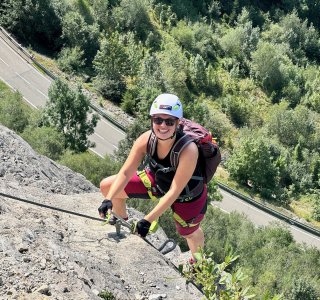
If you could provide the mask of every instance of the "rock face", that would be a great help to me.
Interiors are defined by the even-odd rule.
[[[187,285],[178,272],[168,264],[168,258],[176,263],[182,256],[179,249],[164,255],[149,245],[144,240],[122,228],[120,237],[116,234],[114,226],[106,225],[102,226],[102,222],[85,217],[89,216],[97,218],[97,209],[102,199],[97,189],[82,176],[36,153],[20,138],[4,127],[0,127],[0,251],[0,299],[78,299],[182,299],[201,299],[202,295],[191,285]],[[157,247],[167,239],[161,228],[158,234],[152,235],[149,239]],[[49,206],[52,208],[46,208],[8,198],[4,195],[11,195]],[[54,207],[83,214],[84,217],[54,210]],[[141,214],[129,208],[129,217],[141,218]]]

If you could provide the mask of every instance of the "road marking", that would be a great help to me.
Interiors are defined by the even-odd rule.
[[[19,73],[15,72],[16,76],[17,75],[24,81],[28,84],[31,85],[31,83],[27,81],[24,77],[22,77]]]
[[[5,65],[9,66],[4,60],[0,58],[0,59]]]
[[[95,153],[97,155],[102,158],[104,158],[104,157],[92,148],[88,148],[91,149],[89,150]]]
[[[110,122],[108,122],[103,119],[100,120],[105,123],[117,131],[125,136],[125,133]]]
[[[15,74],[16,74],[24,81],[31,86],[32,89],[33,87],[33,85],[22,76],[18,73],[16,71]],[[38,89],[36,88],[35,90],[45,97],[47,99],[49,99],[47,95],[43,93]]]
[[[97,133],[95,132],[96,133],[92,133],[97,136],[101,139],[107,142],[113,146],[117,151],[118,149],[119,148],[115,145],[111,143],[103,137]]]
[[[25,61],[20,55],[15,52],[17,51],[15,51],[8,45],[6,41],[5,42],[3,38],[0,38],[0,40],[3,40],[3,44],[9,49],[10,49],[11,53],[12,52],[22,60]]]
[[[310,237],[319,241],[320,241],[320,239],[314,235],[311,234],[306,231],[301,229],[294,225],[290,224],[289,224],[283,220],[280,219],[275,217],[268,214],[262,210],[260,210],[255,207],[254,206],[247,203],[243,200],[239,199],[232,195],[220,189],[222,194],[223,193],[229,196],[242,204],[243,204],[254,210],[264,214],[271,218],[272,219],[283,222],[286,225],[292,228],[292,229],[302,233]]]
[[[15,92],[16,92],[18,91],[5,80],[0,76],[0,80],[1,80],[7,85]],[[36,109],[39,110],[39,108],[37,107],[32,103],[24,96],[22,96],[25,101],[30,105]],[[20,94],[22,95],[21,92]]]
[[[243,200],[237,198],[231,194],[228,193],[220,189],[221,193],[223,194],[223,193],[229,196],[242,204],[243,204],[248,207],[256,211],[264,214],[272,219],[274,219],[278,220],[279,219],[267,213],[262,210],[260,210],[255,207],[254,206],[247,203]]]
[[[225,213],[229,214],[231,213],[226,210],[211,202],[211,205],[219,209]]]
[[[39,70],[32,65],[32,66],[31,70],[35,71],[35,72],[41,76],[41,77],[45,79],[51,84],[53,84],[51,83],[55,80],[50,78],[41,73]]]
[[[105,140],[106,140],[106,139],[102,137],[102,136],[95,132],[94,131],[94,135],[98,136],[100,139]]]
[[[309,236],[310,237],[319,241],[320,241],[320,239],[314,235],[311,234],[306,231],[299,228],[294,225],[288,224],[290,228],[291,227],[294,231],[295,230]]]
[[[32,66],[29,62],[24,59],[18,54],[16,50],[15,50],[6,43],[3,38],[1,39],[0,37],[0,40],[3,40],[3,44],[8,48],[9,48],[11,52],[12,52],[22,60],[28,67]],[[37,68],[32,67],[31,70],[33,70],[37,73],[42,77],[51,83],[53,81],[48,78],[49,77],[44,76],[41,72],[36,69]],[[18,46],[13,46],[19,49],[18,51],[21,51]],[[12,43],[11,40],[10,42]]]
[[[38,89],[36,89],[39,93],[43,95],[46,99],[49,99],[47,95],[43,93]]]

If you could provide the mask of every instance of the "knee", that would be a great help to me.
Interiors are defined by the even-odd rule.
[[[113,176],[109,176],[111,177],[108,177],[104,179],[100,182],[100,189],[101,193],[105,196],[108,192],[112,184],[113,180]]]
[[[202,239],[204,235],[204,234],[200,226],[197,226],[197,228],[195,230],[187,232],[182,236],[186,239],[200,239],[198,238]]]
[[[179,224],[176,224],[176,228],[177,230],[180,235],[181,236],[186,239],[191,238],[196,235],[199,229],[199,223],[197,226],[191,227],[183,227]]]

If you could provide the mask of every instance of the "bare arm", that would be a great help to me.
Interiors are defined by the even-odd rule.
[[[106,198],[112,200],[114,197],[116,195],[123,190],[138,168],[146,154],[147,143],[151,131],[147,131],[140,136],[134,143],[128,157],[118,173],[115,180],[110,188]]]
[[[155,207],[149,214],[145,216],[145,219],[151,223],[153,221],[159,218],[174,202],[179,196],[191,178],[196,167],[198,158],[198,149],[195,143],[190,143],[183,151],[180,155],[178,167],[169,190],[160,200],[158,204]]]

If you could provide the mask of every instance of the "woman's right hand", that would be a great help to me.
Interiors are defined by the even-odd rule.
[[[98,209],[100,217],[104,219],[106,218],[106,215],[107,213],[110,214],[112,209],[112,201],[108,199],[104,199],[102,203]]]

